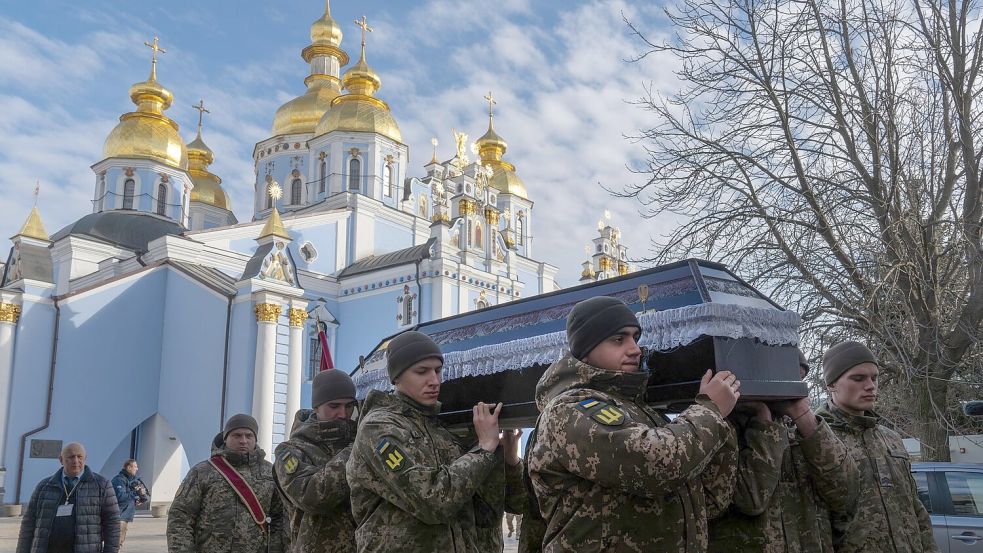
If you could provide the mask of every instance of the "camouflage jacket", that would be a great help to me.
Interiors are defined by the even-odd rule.
[[[740,448],[734,501],[724,516],[710,523],[710,553],[833,553],[831,522],[831,510],[851,512],[856,505],[858,474],[856,464],[827,424],[820,419],[816,431],[808,438],[803,438],[793,426],[780,422],[764,423],[752,417],[737,423]]]
[[[529,503],[523,480],[523,466],[521,462],[513,467],[503,463],[495,467],[479,488],[474,501],[478,549],[482,552],[501,552],[505,548],[501,529],[503,517],[506,512],[522,515],[528,511]],[[468,427],[466,434],[459,442],[464,450],[469,450],[477,446],[477,437],[472,427]]]
[[[457,440],[437,419],[440,405],[430,408],[419,404],[397,392],[390,394],[373,391],[366,398],[358,424],[358,431],[346,469],[351,495],[352,512],[357,525],[356,538],[359,553],[395,551],[430,553],[477,552],[475,497],[478,490],[495,467],[502,463],[501,449],[493,454],[480,449],[465,453]]]
[[[880,417],[869,411],[862,416],[850,415],[830,403],[816,413],[826,421],[842,442],[858,466],[859,472],[858,500],[854,514],[847,513],[833,518],[833,534],[835,550],[839,553],[922,553],[939,551],[934,539],[930,517],[918,497],[907,452],[899,435],[881,423]]]
[[[567,356],[550,366],[537,385],[536,398],[541,414],[527,457],[530,477],[547,527],[543,547],[544,552],[576,551],[635,552],[647,551],[704,552],[707,547],[707,518],[720,515],[730,503],[736,466],[736,438],[733,428],[723,419],[715,405],[703,396],[670,423],[661,412],[640,402],[649,374],[603,371]]]
[[[191,469],[181,484],[169,509],[166,529],[168,553],[282,553],[284,549],[283,517],[281,503],[273,480],[272,465],[265,460],[265,452],[258,448],[247,454],[231,452],[213,443],[213,454],[222,455],[240,474],[253,490],[271,521],[267,532],[261,529],[234,490],[217,470],[207,461],[200,462]]]
[[[314,410],[301,410],[296,413],[289,439],[277,445],[274,466],[275,476],[282,495],[284,507],[289,516],[290,548],[291,553],[344,553],[355,552],[355,525],[351,513],[349,493],[345,470],[355,435],[355,424],[352,420],[318,421]]]

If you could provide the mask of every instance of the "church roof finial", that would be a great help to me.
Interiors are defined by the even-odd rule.
[[[158,53],[166,53],[166,50],[159,46],[159,36],[154,36],[152,43],[146,41],[143,43],[152,50],[152,64],[149,81],[156,81],[156,71],[157,57]]]
[[[267,189],[268,194],[273,201],[273,205],[271,213],[262,230],[258,239],[270,237],[277,237],[290,240],[290,237],[282,223],[276,203],[276,201],[282,197],[282,190],[278,182],[274,180],[269,185]]]
[[[38,180],[34,189],[34,205],[31,210],[27,219],[15,236],[19,236],[41,240],[49,241],[50,239],[41,219],[37,204],[40,191],[40,185]]]

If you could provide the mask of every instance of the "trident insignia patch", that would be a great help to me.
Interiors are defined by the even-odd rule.
[[[626,413],[621,409],[617,407],[593,398],[589,398],[576,404],[577,409],[589,416],[595,421],[606,426],[620,426],[626,421]]]
[[[387,438],[382,438],[376,448],[377,452],[383,460],[386,466],[393,472],[399,472],[408,466],[408,461],[398,447]]]

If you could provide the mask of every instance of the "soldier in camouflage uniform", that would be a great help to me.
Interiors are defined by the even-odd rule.
[[[857,497],[858,469],[854,461],[826,423],[818,419],[811,411],[808,398],[795,401],[773,403],[771,408],[785,417],[773,422],[770,408],[763,403],[747,404],[757,409],[751,417],[737,412],[731,418],[737,426],[740,446],[737,481],[733,503],[724,516],[710,523],[710,553],[833,553],[830,509],[847,513],[854,508]],[[800,351],[800,374],[803,379],[810,368]]]
[[[837,344],[830,348],[823,357],[824,378],[830,394],[830,401],[817,413],[840,439],[859,468],[859,496],[855,512],[838,514],[833,520],[834,550],[841,553],[922,553],[940,551],[934,541],[930,517],[918,497],[908,455],[900,436],[872,411],[877,393],[879,368],[872,352],[860,343],[850,341]]]
[[[218,435],[212,445],[212,453],[222,456],[241,476],[254,492],[269,520],[265,529],[255,522],[250,512],[234,490],[218,470],[207,461],[199,463],[191,469],[180,486],[169,509],[166,530],[168,553],[281,553],[285,550],[281,503],[274,484],[271,463],[264,460],[265,452],[256,446],[257,423],[251,416],[239,414],[229,418],[222,434]]]
[[[475,494],[495,468],[503,463],[503,454],[499,444],[498,414],[502,404],[494,407],[481,403],[474,407],[474,424],[480,446],[465,452],[457,440],[437,419],[440,409],[438,398],[443,357],[438,346],[424,334],[410,330],[399,335],[388,344],[387,369],[396,390],[393,394],[371,391],[364,402],[352,453],[346,468],[351,493],[352,511],[357,524],[356,539],[359,553],[379,552],[468,553],[478,551],[475,507]]]
[[[543,551],[553,553],[570,551],[593,552],[706,552],[708,518],[720,515],[730,502],[736,468],[736,435],[724,418],[735,407],[740,383],[731,372],[704,375],[696,403],[671,422],[659,411],[643,403],[648,375],[639,371],[641,352],[637,344],[641,328],[633,312],[622,301],[608,297],[596,297],[577,304],[568,317],[566,328],[571,352],[549,367],[537,385],[536,402],[542,413],[527,450],[527,467],[546,526]]]
[[[335,369],[319,372],[312,381],[311,410],[297,411],[289,439],[276,447],[275,475],[290,522],[290,552],[295,553],[355,553],[355,525],[351,513],[349,493],[345,470],[355,436],[355,424],[352,418],[356,405],[354,384],[347,373]]]
[[[521,437],[521,430],[505,430],[502,434],[501,442],[505,463],[495,468],[479,489],[474,501],[478,549],[482,552],[503,552],[504,542],[501,529],[503,516],[506,512],[521,515],[528,510],[528,502],[523,480],[523,467],[518,452],[518,444]],[[470,426],[461,441],[464,450],[469,450],[477,444],[477,435]]]

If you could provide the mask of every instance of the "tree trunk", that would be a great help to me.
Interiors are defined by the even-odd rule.
[[[913,382],[911,388],[912,392],[913,406],[915,410],[912,431],[914,435],[921,443],[921,461],[950,462],[949,432],[938,413],[946,413],[948,397],[948,387],[946,379],[934,378],[927,382],[919,381]],[[935,371],[926,368],[926,373],[934,375]]]

